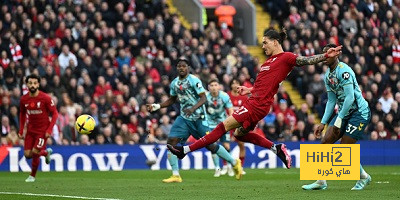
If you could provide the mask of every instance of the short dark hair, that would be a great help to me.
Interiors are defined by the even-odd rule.
[[[267,30],[264,34],[264,37],[267,37],[272,40],[277,40],[281,45],[283,42],[287,37],[286,29],[283,28],[281,32],[279,34],[276,30],[272,29]]]
[[[31,74],[27,76],[25,80],[26,85],[27,84],[29,79],[37,79],[40,84],[41,77],[40,79],[40,76],[39,76],[35,74]]]
[[[324,50],[327,50],[331,48],[335,48],[338,46],[332,43],[328,43],[330,44],[325,45],[322,50],[325,52]]]
[[[190,64],[188,60],[184,57],[180,57],[182,58],[179,58],[177,63],[179,64],[181,62],[186,62],[184,63],[188,66],[190,66]]]
[[[237,81],[240,85],[241,84],[240,80],[237,78],[233,78],[230,82],[229,86],[232,87],[232,84],[235,82],[233,81]]]
[[[209,86],[210,84],[215,82],[219,84],[219,80],[217,79],[211,79],[208,83]]]

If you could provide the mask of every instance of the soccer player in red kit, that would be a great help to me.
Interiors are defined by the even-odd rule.
[[[222,135],[228,131],[236,128],[234,135],[238,140],[245,142],[249,142],[271,150],[283,161],[287,168],[291,168],[291,158],[287,153],[285,144],[275,144],[262,136],[252,132],[259,121],[267,115],[274,100],[274,96],[277,92],[279,86],[295,66],[299,66],[316,64],[324,61],[328,58],[334,57],[340,54],[341,50],[341,46],[335,48],[331,48],[325,53],[307,57],[299,56],[289,52],[283,52],[282,43],[287,37],[285,30],[280,33],[274,30],[269,30],[264,34],[263,41],[263,49],[268,58],[262,66],[258,74],[255,82],[253,88],[249,88],[242,86],[238,87],[241,95],[251,94],[242,107],[220,124],[211,132],[207,135],[201,138],[189,146],[175,146],[167,145],[169,150],[181,159],[189,152],[194,151],[218,140]]]
[[[52,152],[51,148],[46,148],[47,139],[51,136],[52,130],[58,117],[58,112],[54,103],[50,96],[43,92],[39,91],[40,77],[34,74],[32,74],[26,77],[25,82],[29,90],[29,92],[21,97],[20,102],[20,124],[19,137],[24,140],[24,156],[29,159],[32,158],[32,169],[29,177],[24,181],[29,182],[34,182],[36,174],[40,161],[40,156],[45,156],[47,165],[50,163],[50,156]],[[24,126],[27,121],[27,130],[25,136],[23,134]],[[49,115],[51,113],[51,120],[50,122]]]

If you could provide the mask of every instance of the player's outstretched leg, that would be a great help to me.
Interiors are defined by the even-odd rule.
[[[360,165],[360,180],[358,180],[354,187],[350,190],[363,190],[365,186],[369,184],[371,181],[372,180],[370,175],[366,173],[361,164]]]
[[[287,152],[286,145],[284,144],[278,144],[276,145],[272,142],[264,137],[253,132],[248,132],[248,133],[242,136],[235,136],[238,140],[255,144],[262,147],[267,148],[274,152],[282,161],[289,170],[291,167],[291,157]],[[240,129],[236,129],[236,131],[240,131]]]
[[[284,144],[277,144],[279,145],[275,145],[277,157],[278,156],[289,170],[291,167],[291,157],[287,152],[286,145]]]
[[[317,180],[317,181],[311,184],[305,185],[302,186],[302,189],[307,190],[323,190],[327,189],[327,185],[326,180]]]
[[[183,146],[175,146],[168,144],[167,143],[167,147],[172,154],[176,155],[177,158],[182,159],[187,155],[184,153]]]

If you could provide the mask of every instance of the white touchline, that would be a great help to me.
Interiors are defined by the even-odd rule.
[[[0,192],[0,194],[6,194],[13,195],[13,194],[17,195],[34,196],[52,197],[66,198],[79,199],[84,199],[101,200],[120,200],[122,199],[105,198],[86,197],[78,196],[59,195],[49,194],[42,194],[28,193],[10,192]]]

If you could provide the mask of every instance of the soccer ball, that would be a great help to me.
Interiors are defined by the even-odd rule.
[[[81,134],[90,134],[94,130],[96,123],[93,117],[89,115],[85,114],[84,115],[80,115],[77,119],[75,123],[75,127],[77,131]]]

